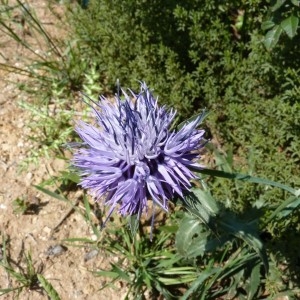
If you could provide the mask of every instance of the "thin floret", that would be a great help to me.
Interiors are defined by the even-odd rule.
[[[130,90],[130,96],[122,90],[122,98],[118,95],[113,103],[102,96],[94,109],[97,125],[91,125],[81,121],[76,125],[76,131],[82,140],[82,144],[77,145],[72,164],[79,169],[81,178],[80,185],[89,191],[92,196],[97,200],[104,198],[104,203],[110,207],[109,215],[116,209],[123,215],[139,215],[148,211],[148,200],[152,200],[154,206],[157,206],[166,211],[168,210],[168,202],[176,195],[184,198],[184,192],[191,188],[191,179],[197,178],[191,170],[202,166],[198,163],[199,157],[199,150],[204,145],[204,130],[196,129],[202,120],[201,116],[191,122],[184,124],[178,132],[170,129],[176,113],[174,110],[168,110],[165,106],[159,107],[158,102],[148,88],[145,83],[141,83],[141,92],[136,94]]]

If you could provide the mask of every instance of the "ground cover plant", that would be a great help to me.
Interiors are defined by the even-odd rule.
[[[299,213],[300,196],[299,139],[300,132],[299,93],[299,1],[221,1],[126,1],[122,2],[98,0],[65,4],[63,21],[68,23],[68,40],[61,41],[50,36],[27,3],[17,0],[15,5],[1,1],[1,32],[21,44],[27,51],[21,66],[15,69],[8,61],[0,65],[7,70],[28,75],[31,80],[25,92],[37,95],[34,103],[20,102],[21,107],[32,112],[31,137],[35,143],[27,162],[38,162],[42,155],[60,157],[67,160],[69,148],[75,148],[74,169],[68,169],[37,186],[38,190],[52,197],[54,201],[65,201],[91,228],[96,238],[72,237],[63,240],[69,247],[86,247],[91,256],[103,250],[116,256],[118,261],[110,263],[110,269],[92,271],[95,276],[112,278],[110,282],[99,287],[113,286],[118,281],[123,282],[127,290],[125,298],[208,299],[260,299],[281,297],[299,298]],[[15,290],[20,294],[24,288],[41,288],[55,299],[60,298],[48,281],[31,267],[31,256],[24,253],[30,275],[14,270],[5,253],[0,265],[11,274],[20,274]],[[12,21],[12,12],[19,9],[35,33],[29,44]],[[68,197],[68,193],[77,188],[78,183],[92,192],[99,202],[95,203],[85,193],[81,200],[81,208]],[[72,119],[80,119],[91,124],[93,112],[97,118],[92,125],[82,124],[76,129],[85,144],[80,146],[80,139],[74,134]],[[16,211],[26,213],[27,207],[24,199],[19,198],[14,201]],[[33,45],[38,39],[44,46],[44,52],[35,54]],[[97,104],[97,96],[100,92],[110,99]],[[107,209],[100,200],[108,190]],[[2,293],[13,292],[15,288],[1,289]],[[139,80],[145,81],[151,89],[142,84],[141,90]],[[124,220],[113,211],[120,210]],[[95,128],[97,121],[104,131]],[[171,108],[178,110],[176,116],[172,114]],[[146,208],[150,217],[142,215]],[[197,167],[192,159],[199,159]],[[149,207],[148,197],[154,202]],[[169,155],[159,156],[158,151]],[[51,13],[57,14],[51,5]]]

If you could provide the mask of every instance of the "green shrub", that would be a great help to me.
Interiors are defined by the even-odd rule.
[[[266,51],[263,43],[264,35],[260,25],[269,18],[270,5],[268,1],[234,1],[230,2],[214,1],[129,1],[122,2],[101,0],[94,0],[89,3],[88,9],[71,11],[72,21],[84,58],[92,60],[100,75],[99,81],[103,81],[108,89],[115,88],[117,78],[123,87],[135,87],[139,85],[138,80],[144,80],[161,96],[160,101],[176,108],[181,118],[189,117],[201,108],[206,107],[211,113],[207,123],[212,134],[219,139],[225,151],[232,149],[242,160],[247,162],[250,149],[253,154],[254,171],[260,175],[285,182],[293,175],[299,175],[296,165],[299,161],[299,151],[296,146],[299,135],[299,73],[300,67],[298,54],[297,37],[290,41],[285,36],[272,52]],[[292,184],[299,184],[296,179]]]
[[[74,29],[86,56],[92,58],[105,85],[112,90],[118,78],[123,87],[138,87],[138,80],[145,80],[160,97],[160,101],[176,108],[181,119],[192,116],[200,109],[205,107],[211,112],[206,121],[209,137],[226,155],[219,155],[215,161],[219,168],[230,172],[237,171],[267,178],[297,187],[300,185],[299,163],[300,155],[298,144],[300,132],[299,97],[300,65],[298,35],[291,40],[284,33],[270,51],[266,50],[264,42],[266,32],[261,29],[261,24],[269,19],[269,1],[234,1],[225,3],[221,1],[132,1],[123,2],[92,0],[87,10],[81,10],[73,15]],[[286,260],[294,262],[299,258],[296,254],[290,255],[286,246],[279,251],[277,245],[285,244],[285,228],[297,220],[297,213],[267,222],[271,207],[275,207],[287,199],[288,195],[281,190],[242,182],[228,181],[214,178],[208,180],[213,196],[230,210],[248,222],[259,219],[258,225],[261,231],[271,235],[271,242],[266,241],[266,248],[276,256],[276,264],[282,264]],[[296,230],[290,239],[296,238]]]

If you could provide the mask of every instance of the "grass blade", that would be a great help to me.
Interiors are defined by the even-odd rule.
[[[298,191],[289,186],[280,183],[265,179],[244,174],[236,173],[230,173],[218,170],[208,169],[204,169],[200,170],[197,170],[193,172],[198,173],[199,173],[211,176],[224,178],[228,179],[245,181],[247,182],[261,184],[267,185],[279,188],[284,190],[296,196],[299,194],[299,189]]]
[[[59,194],[55,192],[53,192],[38,185],[34,185],[35,188],[44,193],[58,200],[63,201],[68,201],[68,199],[64,197],[65,196]]]
[[[50,298],[52,300],[61,300],[57,292],[54,288],[41,274],[37,274],[37,279],[38,277],[39,282]]]

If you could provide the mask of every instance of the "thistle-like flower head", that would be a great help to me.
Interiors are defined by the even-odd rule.
[[[102,96],[94,111],[97,122],[96,126],[82,122],[78,123],[76,130],[83,142],[74,154],[73,163],[81,172],[81,186],[87,189],[96,200],[105,197],[105,204],[110,206],[109,215],[117,208],[122,215],[138,215],[147,210],[147,200],[152,199],[154,205],[166,211],[168,210],[168,201],[176,194],[183,197],[183,193],[191,187],[190,180],[196,177],[190,169],[202,167],[194,160],[199,157],[197,150],[204,145],[204,130],[196,129],[202,119],[201,115],[192,121],[183,125],[177,132],[171,131],[170,127],[176,112],[165,107],[159,107],[157,101],[144,83],[142,83],[140,93],[136,94],[130,91],[130,96],[123,91],[123,97],[116,96],[115,102],[109,101]]]

